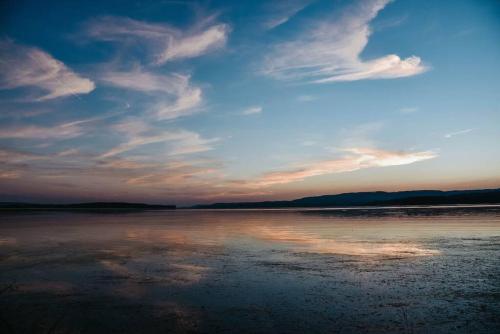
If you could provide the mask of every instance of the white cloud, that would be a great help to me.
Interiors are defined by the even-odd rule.
[[[248,108],[243,111],[242,110],[242,115],[251,115],[258,114],[262,113],[263,109],[261,106],[253,106]]]
[[[137,135],[132,137],[124,143],[106,152],[99,157],[105,158],[114,156],[134,149],[141,146],[156,143],[170,141],[179,139],[182,136],[178,133],[173,132],[165,132],[158,135]]]
[[[88,124],[110,117],[110,115],[105,115],[103,116],[95,117],[81,120],[63,123],[58,125],[50,126],[22,125],[17,126],[1,127],[0,130],[0,138],[31,139],[51,139],[60,140],[74,138],[82,135],[88,132],[89,128]]]
[[[317,97],[310,95],[301,95],[297,97],[297,100],[300,102],[309,102],[314,101],[318,98]]]
[[[355,126],[354,127],[344,128],[339,131],[339,140],[342,147],[372,147],[377,145],[373,138],[378,133],[384,128],[385,124],[383,121],[372,122],[362,123]]]
[[[154,63],[161,64],[178,59],[194,58],[222,47],[225,45],[230,30],[228,25],[222,24],[217,24],[196,26],[195,30],[183,29],[178,29],[167,24],[152,23],[139,21],[123,17],[105,16],[90,21],[87,25],[86,31],[89,36],[97,40],[144,44],[154,52]],[[210,19],[206,22],[210,23]]]
[[[115,169],[127,169],[131,170],[138,169],[146,169],[156,167],[158,166],[158,164],[150,163],[146,163],[135,161],[130,159],[112,158],[114,159],[110,159],[100,162],[99,167]]]
[[[150,129],[149,125],[142,120],[141,119],[133,118],[129,118],[123,120],[118,123],[113,125],[113,129],[119,132],[129,136],[136,136],[142,133],[148,132]]]
[[[147,93],[156,97],[157,102],[154,105],[153,111],[158,119],[173,119],[184,116],[190,115],[199,111],[199,107],[202,103],[203,98],[201,88],[190,85],[190,76],[178,74],[161,75],[142,70],[140,67],[136,67],[132,70],[127,72],[110,71],[105,73],[101,76],[101,80],[106,84],[122,88]]]
[[[112,126],[115,130],[125,135],[128,140],[102,154],[99,158],[108,158],[137,148],[146,145],[164,142],[168,144],[169,148],[167,155],[180,155],[189,154],[207,151],[212,149],[211,144],[219,140],[217,138],[209,139],[202,138],[199,134],[191,131],[183,130],[175,130],[158,132],[154,134],[149,134],[155,131],[143,121],[135,119],[129,119]]]
[[[191,58],[199,56],[212,50],[224,46],[227,40],[228,26],[222,24],[215,25],[200,33],[177,39],[172,39],[170,45],[168,45],[159,57],[157,61],[159,63],[163,63],[174,59]]]
[[[443,136],[448,139],[458,135],[466,134],[471,132],[474,130],[471,128],[467,129],[466,129],[449,133],[448,133]]]
[[[168,155],[184,155],[196,153],[205,152],[213,149],[211,144],[219,141],[219,138],[215,138],[207,139],[203,138],[197,133],[189,131],[182,131],[182,135],[174,142]]]
[[[146,71],[139,67],[136,67],[129,71],[109,71],[102,74],[100,78],[104,83],[114,86],[142,92],[151,93],[160,92],[175,95],[188,88],[190,76],[176,74],[166,75],[161,75]]]
[[[416,112],[420,109],[417,107],[405,107],[400,109],[400,113],[405,114],[411,114]]]
[[[273,77],[286,80],[299,79],[320,83],[369,79],[385,79],[405,77],[420,74],[428,69],[416,55],[403,59],[393,54],[370,60],[361,60],[360,55],[366,46],[371,32],[369,24],[389,2],[389,0],[372,0],[368,1],[360,1],[346,9],[339,16],[314,24],[312,28],[300,35],[295,40],[278,44],[267,58],[264,67],[264,73]]]
[[[190,115],[199,111],[198,107],[202,104],[202,92],[200,88],[196,87],[188,87],[180,93],[177,98],[173,103],[169,103],[161,102],[157,104],[155,108],[158,119],[163,119],[165,120],[178,118],[178,117]]]
[[[84,133],[83,128],[76,123],[72,122],[73,123],[67,123],[50,127],[34,126],[17,126],[6,128],[0,128],[0,138],[32,139],[67,139],[77,137]]]
[[[94,90],[95,86],[91,80],[81,77],[70,69],[62,62],[53,58],[51,55],[37,48],[20,45],[8,40],[0,41],[0,50],[2,54],[2,60],[0,63],[0,89],[11,89],[23,87],[36,87],[46,93],[34,99],[36,101],[42,101],[70,95],[85,94]]]
[[[344,150],[350,154],[337,159],[321,161],[304,165],[303,167],[289,170],[268,173],[254,180],[241,182],[244,185],[252,188],[256,188],[301,181],[307,178],[315,176],[330,174],[349,172],[367,168],[394,166],[410,164],[420,161],[431,159],[437,157],[436,153],[432,151],[410,152],[398,152],[367,148],[352,148]]]
[[[308,6],[313,0],[282,0],[280,1],[274,1],[269,3],[269,10],[273,12],[273,15],[267,20],[264,23],[265,28],[269,29],[273,29],[287,22],[298,13]]]
[[[79,154],[80,154],[80,150],[76,148],[72,148],[61,151],[55,155],[58,157],[64,157],[71,156],[75,156]]]

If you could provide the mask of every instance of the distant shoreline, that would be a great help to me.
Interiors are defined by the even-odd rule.
[[[132,211],[141,210],[176,210],[176,205],[161,205],[138,203],[114,202],[97,202],[85,203],[63,204],[46,204],[32,203],[4,202],[0,204],[0,211],[19,211],[23,210],[30,211],[99,211],[113,211],[122,210]]]
[[[63,204],[52,204],[17,202],[0,202],[0,211],[78,211],[82,212],[97,211],[105,212],[120,211],[139,211],[219,209],[229,210],[240,209],[256,209],[265,210],[278,209],[319,210],[365,209],[430,208],[444,207],[448,208],[461,207],[484,207],[500,205],[500,189],[479,189],[477,190],[455,190],[451,191],[429,190],[423,190],[392,192],[377,191],[373,192],[345,193],[341,194],[306,197],[288,201],[240,202],[205,204],[186,207],[179,207],[173,205],[118,202],[98,202]]]
[[[261,209],[270,208],[307,208],[342,207],[386,207],[403,206],[434,205],[477,205],[500,204],[500,189],[479,189],[477,190],[456,190],[450,191],[428,190],[424,190],[393,192],[384,192],[380,191],[370,192],[346,193],[333,195],[325,195],[309,197],[286,201],[239,202],[233,203],[218,203],[192,206],[193,209],[235,209],[256,208]]]
[[[477,190],[456,190],[450,191],[428,190],[403,191],[399,192],[384,192],[380,191],[370,192],[347,193],[307,197],[285,201],[236,202],[205,204],[182,207],[171,205],[137,203],[119,202],[99,202],[64,204],[49,204],[18,202],[0,202],[0,211],[83,211],[117,211],[146,210],[150,211],[167,210],[181,210],[220,209],[230,210],[239,209],[325,209],[364,209],[436,207],[491,206],[500,205],[500,189],[479,189]]]

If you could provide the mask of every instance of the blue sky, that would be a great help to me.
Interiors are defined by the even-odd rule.
[[[0,200],[60,201],[119,200],[187,204],[203,202],[284,199],[319,194],[369,190],[450,189],[500,186],[500,66],[500,4],[496,1],[427,2],[406,0],[327,1],[295,0],[291,1],[162,1],[104,1],[80,4],[52,1],[2,2],[0,44]]]

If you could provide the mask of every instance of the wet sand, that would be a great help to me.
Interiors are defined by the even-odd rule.
[[[274,210],[194,211],[184,210],[159,212],[109,213],[62,212],[0,213],[0,328],[2,333],[341,333],[492,333],[500,331],[500,207],[482,208],[440,208],[356,210]]]

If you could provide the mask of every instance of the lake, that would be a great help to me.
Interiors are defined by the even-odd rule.
[[[483,207],[451,207],[279,210],[194,210],[119,212],[0,212],[0,328],[2,333],[320,333],[492,333],[500,331],[500,206]]]

